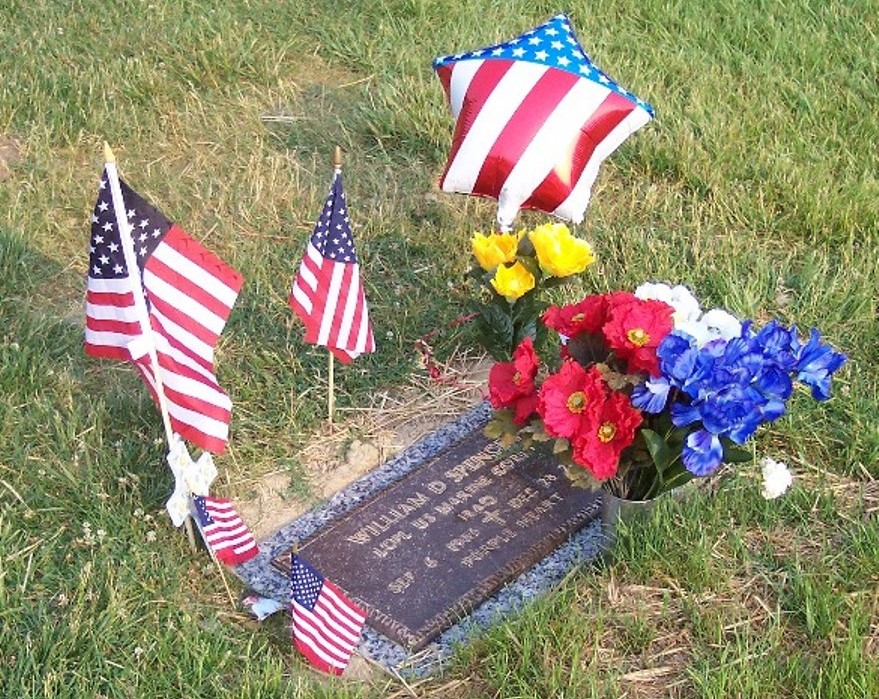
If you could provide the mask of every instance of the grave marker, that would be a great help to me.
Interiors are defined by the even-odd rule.
[[[549,554],[570,535],[597,516],[600,506],[599,494],[572,486],[557,463],[548,455],[534,451],[507,451],[496,441],[483,437],[481,429],[471,432],[448,449],[299,542],[299,553],[364,607],[370,626],[414,652],[459,620],[491,594]],[[289,572],[290,548],[272,561],[276,568]]]

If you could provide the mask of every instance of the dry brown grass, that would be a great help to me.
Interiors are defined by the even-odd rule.
[[[420,360],[414,365],[407,384],[373,394],[365,407],[339,409],[332,424],[326,422],[319,433],[313,435],[297,453],[309,487],[308,496],[291,496],[290,473],[282,470],[242,477],[232,484],[236,492],[254,494],[250,499],[242,499],[238,508],[259,539],[263,538],[300,515],[318,499],[327,498],[445,424],[465,413],[483,400],[489,361],[484,354],[458,350],[442,365],[436,366],[440,376],[431,379]]]

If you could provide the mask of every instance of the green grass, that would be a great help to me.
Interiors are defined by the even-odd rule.
[[[377,353],[335,373],[340,408],[367,406],[372,393],[407,382],[417,364],[413,341],[434,328],[439,358],[476,341],[471,330],[446,327],[467,305],[461,292],[471,232],[492,226],[494,203],[436,191],[452,129],[431,58],[508,38],[558,12],[556,4],[518,0],[411,0],[175,2],[9,1],[0,6],[0,146],[13,141],[19,152],[0,189],[0,695],[25,697],[280,696],[373,697],[403,691],[381,678],[364,685],[316,682],[294,655],[281,619],[256,626],[229,604],[222,582],[204,555],[193,555],[160,510],[170,488],[159,417],[128,368],[83,357],[82,330],[87,228],[105,139],[113,145],[127,181],[243,273],[247,281],[218,348],[218,376],[234,400],[231,450],[217,461],[224,494],[245,497],[245,481],[283,466],[298,474],[297,450],[324,418],[325,355],[305,345],[286,303],[287,289],[329,182],[332,147],[343,146],[347,191],[378,344]],[[626,288],[650,278],[690,284],[705,306],[722,305],[740,315],[816,326],[850,358],[827,405],[797,395],[789,416],[762,433],[755,449],[786,460],[804,479],[782,501],[763,503],[756,483],[742,475],[719,490],[664,509],[650,525],[622,534],[613,565],[579,570],[559,590],[473,642],[444,675],[417,686],[418,693],[442,695],[447,685],[466,697],[731,696],[865,697],[877,685],[879,545],[875,496],[851,496],[879,475],[878,345],[879,221],[876,13],[875,3],[599,0],[567,7],[582,43],[598,65],[655,106],[658,116],[604,163],[580,234],[592,240],[600,259],[588,282],[596,289]]]

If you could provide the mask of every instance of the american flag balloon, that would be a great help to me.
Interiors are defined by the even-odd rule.
[[[582,222],[600,164],[628,137],[654,117],[652,107],[626,90],[595,66],[582,48],[566,15],[560,13],[545,23],[509,41],[470,52],[440,57],[434,61],[434,68],[444,88],[455,123],[452,146],[440,184],[442,191],[487,196],[498,200],[498,222],[505,231],[511,227],[520,208],[538,209],[575,223]]]

